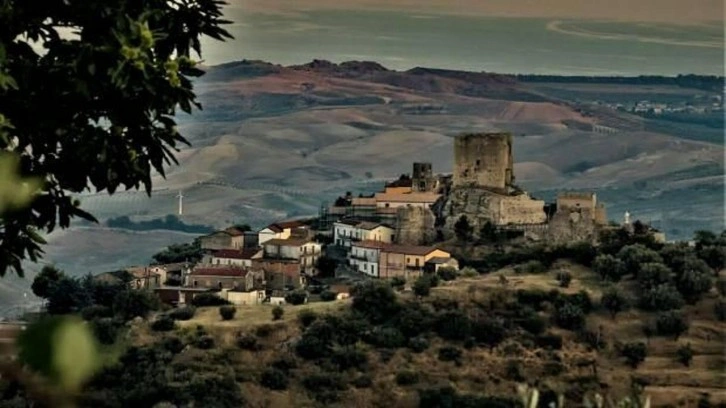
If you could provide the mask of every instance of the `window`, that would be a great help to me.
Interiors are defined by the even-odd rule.
[[[197,287],[198,286],[198,282],[199,281],[195,280],[193,282],[193,287]]]
[[[476,165],[477,167],[480,166],[481,162],[481,160],[479,159],[476,160]]]
[[[220,289],[224,288],[223,287],[223,284],[220,280],[218,283],[219,290]]]
[[[419,258],[415,258],[415,266],[418,267],[419,267]]]

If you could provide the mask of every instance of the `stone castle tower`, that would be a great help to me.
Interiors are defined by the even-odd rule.
[[[514,182],[512,144],[512,133],[481,133],[479,134],[466,134],[456,137],[454,144],[454,158],[453,187],[477,187],[503,194],[507,193]]]
[[[433,175],[432,163],[422,162],[413,162],[412,187],[412,191],[417,192],[429,192],[434,191],[437,187],[437,178]]]
[[[400,207],[397,212],[395,243],[405,245],[428,245],[435,241],[436,237],[435,223],[436,219],[435,215],[429,208],[417,207]]]

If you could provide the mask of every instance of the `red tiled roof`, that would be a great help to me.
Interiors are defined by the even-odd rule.
[[[268,228],[276,232],[281,232],[286,229],[298,228],[307,226],[305,224],[299,221],[288,221],[284,222],[277,222],[272,224],[267,227]]]
[[[385,243],[380,241],[368,240],[364,240],[359,242],[354,242],[350,245],[357,247],[372,249],[381,249],[391,245],[392,244]]]
[[[273,239],[267,241],[262,244],[265,245],[288,246],[301,246],[310,242],[310,240],[305,238],[295,238],[281,239],[277,238]]]
[[[246,248],[241,250],[229,249],[225,249],[214,251],[212,255],[219,258],[238,259],[250,259],[254,256],[260,252],[260,249],[254,248]]]
[[[400,245],[389,245],[384,248],[384,252],[393,253],[405,254],[410,255],[426,255],[438,249],[438,248],[426,246]]]
[[[224,230],[224,232],[225,232],[232,236],[240,236],[244,235],[244,231],[241,230],[234,227],[231,227]]]
[[[387,228],[392,229],[390,226],[380,223],[365,221],[356,226],[358,227],[356,228],[367,230],[371,230],[375,229],[379,227],[383,227]]]
[[[195,268],[191,273],[192,276],[214,276],[237,277],[243,277],[247,275],[248,271],[246,269],[224,266],[226,267],[215,267]]]

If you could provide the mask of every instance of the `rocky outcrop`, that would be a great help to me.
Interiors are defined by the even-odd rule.
[[[395,243],[406,245],[428,245],[432,243],[436,240],[435,222],[436,218],[431,209],[420,207],[400,207],[397,212],[397,218],[395,238]]]

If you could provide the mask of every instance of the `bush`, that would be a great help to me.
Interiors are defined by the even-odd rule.
[[[355,285],[350,293],[353,298],[351,308],[366,317],[369,322],[375,324],[384,322],[396,315],[400,308],[396,295],[391,286],[383,281],[371,280]]]
[[[181,339],[175,336],[171,336],[164,339],[162,343],[162,347],[166,350],[173,354],[178,354],[183,350],[185,346]]]
[[[422,297],[429,296],[430,292],[432,286],[430,277],[426,276],[421,276],[415,281],[413,286],[413,290],[416,296]]]
[[[353,348],[343,348],[335,351],[331,357],[331,361],[339,368],[337,369],[344,371],[353,368],[363,370],[366,368],[368,361],[367,354],[360,350]]]
[[[555,313],[555,322],[559,327],[570,330],[576,330],[582,328],[585,322],[585,315],[581,307],[568,302],[566,302],[556,308]]]
[[[600,328],[596,331],[584,329],[578,333],[579,340],[584,343],[588,345],[590,349],[599,350],[603,350],[608,345]]]
[[[159,309],[160,305],[160,301],[153,293],[142,290],[123,290],[116,295],[114,299],[113,306],[114,315],[122,318],[125,320],[130,320],[138,316],[144,318],[152,311]]]
[[[714,313],[717,319],[718,320],[722,322],[726,321],[726,300],[722,299],[719,299],[714,305]]]
[[[602,295],[601,302],[602,306],[608,311],[613,319],[615,318],[617,314],[628,309],[629,303],[628,299],[615,287],[611,287],[605,291],[606,292]]]
[[[645,310],[652,311],[666,311],[676,309],[680,309],[684,303],[682,296],[675,287],[669,284],[661,284],[641,292],[640,307]]]
[[[504,324],[500,319],[494,318],[482,318],[472,322],[471,327],[471,334],[477,342],[484,344],[491,348],[495,347],[499,344],[506,338],[507,332]]]
[[[557,273],[556,278],[558,282],[560,287],[564,288],[568,288],[572,280],[572,276],[570,272],[566,271],[561,271]]]
[[[463,267],[459,272],[460,277],[471,278],[477,277],[479,276],[479,272],[475,269],[471,267]]]
[[[271,368],[267,368],[262,374],[260,380],[260,385],[268,389],[281,391],[287,389],[288,385],[288,379],[285,373],[279,369]]]
[[[186,306],[177,308],[168,313],[172,319],[177,320],[185,321],[189,320],[193,318],[196,312],[196,308],[192,306]]]
[[[647,347],[645,343],[641,342],[635,342],[631,343],[627,343],[622,346],[620,353],[623,357],[625,357],[628,365],[635,369],[639,365],[644,361],[647,355]]]
[[[693,358],[693,351],[689,343],[680,347],[679,347],[676,353],[678,361],[686,367],[689,367],[691,362]]]
[[[637,279],[642,289],[646,289],[651,288],[664,283],[668,283],[670,281],[673,274],[672,270],[662,263],[648,263],[641,265],[637,275]]]
[[[522,366],[520,361],[515,359],[510,359],[507,363],[505,374],[505,378],[512,381],[520,382],[524,382],[526,379],[523,372]]]
[[[461,310],[454,310],[441,313],[437,318],[434,327],[437,334],[442,338],[447,340],[462,341],[470,337],[471,337],[471,329],[472,323],[468,316],[466,316]]]
[[[232,305],[226,305],[224,306],[220,306],[219,311],[219,313],[222,319],[226,321],[231,320],[233,319],[236,313],[236,307]]]
[[[536,335],[543,333],[548,327],[548,321],[544,318],[533,312],[521,319],[517,322],[521,328],[530,333]]]
[[[404,371],[400,371],[397,373],[395,378],[398,385],[401,386],[415,385],[419,382],[419,378],[418,373],[413,371],[406,370]]]
[[[337,293],[334,292],[329,290],[324,290],[326,291],[321,292],[320,297],[321,300],[326,302],[333,301],[337,299]]]
[[[516,273],[531,274],[536,274],[543,273],[547,272],[547,269],[543,263],[537,260],[531,260],[519,265],[518,265],[513,268]]]
[[[373,382],[371,376],[366,374],[362,374],[353,379],[352,384],[354,387],[359,388],[370,388],[373,384]]]
[[[429,341],[424,337],[418,336],[420,337],[414,337],[409,339],[408,344],[409,348],[416,353],[421,353],[428,349],[430,345]]]
[[[598,273],[603,280],[616,282],[620,280],[626,272],[626,267],[623,261],[609,254],[601,254],[596,257],[593,262],[592,269],[597,273]]]
[[[317,401],[324,403],[331,403],[337,401],[337,391],[343,391],[347,389],[347,385],[341,375],[337,373],[313,373],[303,378],[302,383],[303,387],[310,392]]]
[[[175,321],[168,316],[164,315],[159,317],[154,321],[152,322],[151,327],[152,331],[164,332],[171,331],[175,329],[176,325]]]
[[[691,304],[695,303],[703,297],[703,295],[710,291],[710,290],[713,285],[713,275],[711,271],[703,271],[696,269],[688,269],[681,274],[676,281],[676,287],[686,301]]]
[[[308,309],[300,311],[297,317],[298,321],[303,329],[311,325],[318,317],[317,313]]]
[[[299,305],[303,304],[307,301],[308,295],[306,291],[301,290],[297,290],[287,294],[285,297],[285,302],[292,305]]]
[[[367,343],[377,347],[384,348],[394,349],[405,346],[406,342],[406,339],[400,331],[400,330],[394,327],[375,327],[363,336],[364,341]]]
[[[441,361],[453,361],[459,363],[463,354],[459,348],[450,346],[446,346],[438,349],[438,359]]]
[[[115,343],[120,327],[118,323],[115,319],[107,317],[101,317],[103,318],[98,318],[91,321],[93,333],[100,344],[110,345]]]
[[[259,344],[257,339],[255,336],[248,334],[242,334],[237,337],[236,342],[237,347],[244,350],[257,351],[261,349],[261,345]]]
[[[390,284],[395,290],[400,291],[404,289],[406,282],[405,278],[398,276],[396,276],[391,279]]]
[[[623,261],[627,272],[637,276],[641,266],[648,263],[662,263],[663,261],[660,255],[655,251],[641,244],[634,244],[623,247],[618,253],[617,257]]]
[[[566,371],[566,368],[563,363],[555,361],[548,361],[543,364],[543,376],[550,376],[554,377],[558,376]]]
[[[689,329],[689,325],[683,314],[673,311],[669,311],[658,314],[655,323],[656,334],[663,336],[673,336],[676,341],[677,339]]]
[[[441,280],[448,281],[452,281],[454,280],[458,277],[458,273],[456,269],[451,267],[441,267],[436,273]]]
[[[202,293],[193,297],[191,302],[193,306],[200,307],[217,306],[228,305],[231,303],[226,300],[213,293]]]
[[[272,310],[273,321],[274,320],[279,320],[283,317],[284,313],[284,309],[281,306],[277,305]]]
[[[289,372],[289,371],[298,367],[297,361],[295,360],[294,356],[285,354],[287,355],[283,355],[272,362],[271,365],[274,368],[280,370],[284,372]]]
[[[195,343],[196,347],[200,349],[206,350],[214,348],[215,344],[214,338],[212,336],[208,335],[203,335],[198,338],[197,339]]]
[[[721,297],[726,297],[726,278],[722,278],[717,279],[716,285],[717,291]]]
[[[539,347],[547,349],[557,350],[561,350],[563,345],[563,340],[561,336],[554,334],[543,334],[535,338],[535,344]]]

